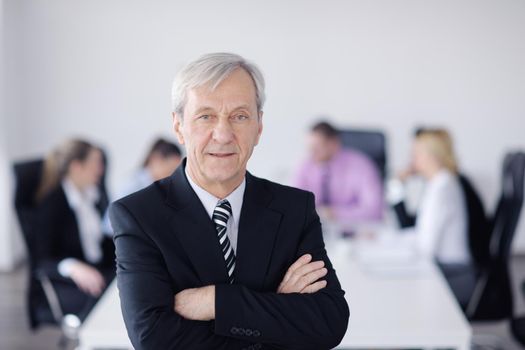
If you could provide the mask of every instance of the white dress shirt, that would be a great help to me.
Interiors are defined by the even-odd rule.
[[[439,263],[468,264],[471,259],[468,244],[468,216],[464,194],[457,176],[446,170],[442,170],[431,179],[427,184],[417,212],[415,231],[415,243],[418,253],[429,258],[436,258]]]
[[[69,205],[75,214],[79,231],[81,246],[87,261],[93,264],[98,263],[102,257],[102,252],[100,244],[102,238],[101,219],[95,205],[99,197],[98,189],[94,186],[82,191],[77,188],[70,179],[63,179],[62,186],[64,191]],[[58,268],[59,273],[66,277],[70,276],[72,264],[77,261],[73,258],[66,258],[59,263]]]
[[[241,209],[242,208],[244,192],[246,184],[246,179],[244,178],[241,184],[230,194],[224,199],[228,200],[232,209],[232,217],[228,220],[226,232],[235,253],[236,253],[238,237],[238,231]],[[217,203],[223,199],[221,199],[214,196],[195,183],[189,174],[186,165],[185,173],[190,185],[195,192],[202,203],[211,220]]]

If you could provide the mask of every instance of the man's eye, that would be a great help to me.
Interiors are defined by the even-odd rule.
[[[235,119],[240,121],[245,120],[249,118],[248,116],[243,114],[238,114],[240,115],[236,115],[235,118]]]
[[[205,120],[209,120],[210,118],[210,116],[205,114],[206,115],[201,115],[197,118],[200,119]]]

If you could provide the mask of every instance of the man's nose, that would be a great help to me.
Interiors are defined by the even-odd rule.
[[[220,144],[226,144],[230,143],[233,139],[234,138],[234,134],[232,126],[230,124],[229,120],[226,118],[221,118],[215,126],[214,130],[213,131],[213,137],[214,141]]]

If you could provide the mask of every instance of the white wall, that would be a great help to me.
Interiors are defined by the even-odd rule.
[[[3,0],[0,0],[0,7],[0,77],[2,78],[0,81],[0,271],[9,268],[8,264],[12,259],[7,256],[9,249],[6,243],[9,241],[8,224],[9,220],[8,210],[9,206],[9,187],[7,171],[8,158],[6,152],[6,144],[5,140],[6,130],[6,121],[4,106],[5,106],[4,97],[4,88],[3,84],[4,80],[4,62],[3,35],[4,31],[3,8]]]
[[[6,27],[4,13],[4,0],[0,0],[0,271],[4,271],[12,269],[23,256],[24,249],[18,225],[14,217],[14,212],[12,204],[12,193],[13,195],[12,180],[8,140],[8,135],[13,129],[9,127],[6,104],[7,100],[6,95],[6,81],[5,77],[6,53],[4,43],[5,31]]]
[[[268,89],[264,137],[250,164],[251,171],[261,176],[286,181],[297,160],[303,155],[303,133],[318,114],[330,115],[340,125],[383,128],[389,135],[391,168],[398,169],[407,162],[411,131],[417,124],[443,125],[451,129],[455,137],[462,166],[478,186],[491,211],[499,191],[500,164],[506,150],[525,147],[525,4],[522,0],[336,1],[204,1],[58,0],[53,1],[7,0],[10,67],[7,83],[11,95],[9,128],[19,131],[9,135],[14,157],[23,157],[42,152],[69,135],[82,135],[104,144],[111,154],[111,184],[115,184],[138,163],[153,135],[170,133],[170,85],[175,72],[185,63],[203,53],[214,51],[235,51],[257,62],[266,74]],[[525,230],[524,226],[516,242],[518,248],[525,252]]]

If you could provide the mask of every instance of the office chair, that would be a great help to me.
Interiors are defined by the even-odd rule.
[[[108,156],[104,150],[100,149],[102,156],[102,160],[104,167],[104,171],[100,180],[99,187],[99,191],[100,197],[97,203],[97,208],[101,213],[105,213],[109,207],[110,201],[106,185],[106,179],[108,172]]]
[[[27,250],[29,266],[29,276],[27,295],[27,308],[30,328],[34,330],[45,324],[60,326],[65,337],[71,337],[72,329],[77,326],[77,322],[72,315],[64,315],[61,306],[61,302],[53,284],[58,283],[74,283],[68,279],[56,276],[51,277],[40,267],[36,258],[36,234],[38,234],[37,219],[37,205],[35,201],[35,195],[41,180],[43,168],[43,159],[14,163],[14,170],[16,185],[14,202],[17,215]],[[101,205],[107,207],[108,197],[104,182],[101,181],[100,188],[102,201]]]
[[[57,295],[52,286],[51,282],[44,272],[38,269],[35,259],[35,251],[36,247],[35,240],[35,235],[37,231],[35,194],[38,188],[42,173],[43,163],[43,159],[28,161],[14,164],[14,170],[16,182],[15,197],[15,207],[28,254],[29,270],[29,287],[27,293],[27,302],[30,326],[31,329],[36,329],[42,324],[60,324],[63,316]]]
[[[54,286],[57,281],[57,277],[51,278],[44,269],[39,268],[36,258],[36,234],[38,234],[37,221],[37,207],[35,201],[35,195],[41,179],[43,167],[43,159],[15,163],[14,168],[16,182],[15,197],[15,207],[28,254],[29,267],[28,282],[29,287],[26,295],[30,329],[35,330],[44,324],[60,326],[62,333],[58,348],[66,348],[69,339],[74,339],[80,323],[76,315],[64,315],[59,298]],[[63,278],[63,282],[69,283]]]
[[[344,148],[352,148],[362,152],[371,158],[377,166],[383,181],[385,180],[386,174],[387,159],[386,154],[386,138],[384,133],[380,131],[368,130],[359,130],[350,129],[346,130],[340,130],[340,139]]]
[[[506,319],[512,317],[513,309],[513,303],[508,263],[512,240],[515,233],[523,202],[525,167],[525,153],[515,152],[507,155],[503,162],[502,193],[490,225],[489,258],[486,264],[482,264],[479,268],[475,289],[466,310],[466,316],[473,321],[493,321]]]
[[[471,182],[465,174],[460,174],[459,179],[460,185],[464,194],[466,205],[468,220],[467,225],[469,249],[476,266],[485,266],[490,260],[489,255],[490,227],[483,204],[477,191],[474,187]]]

